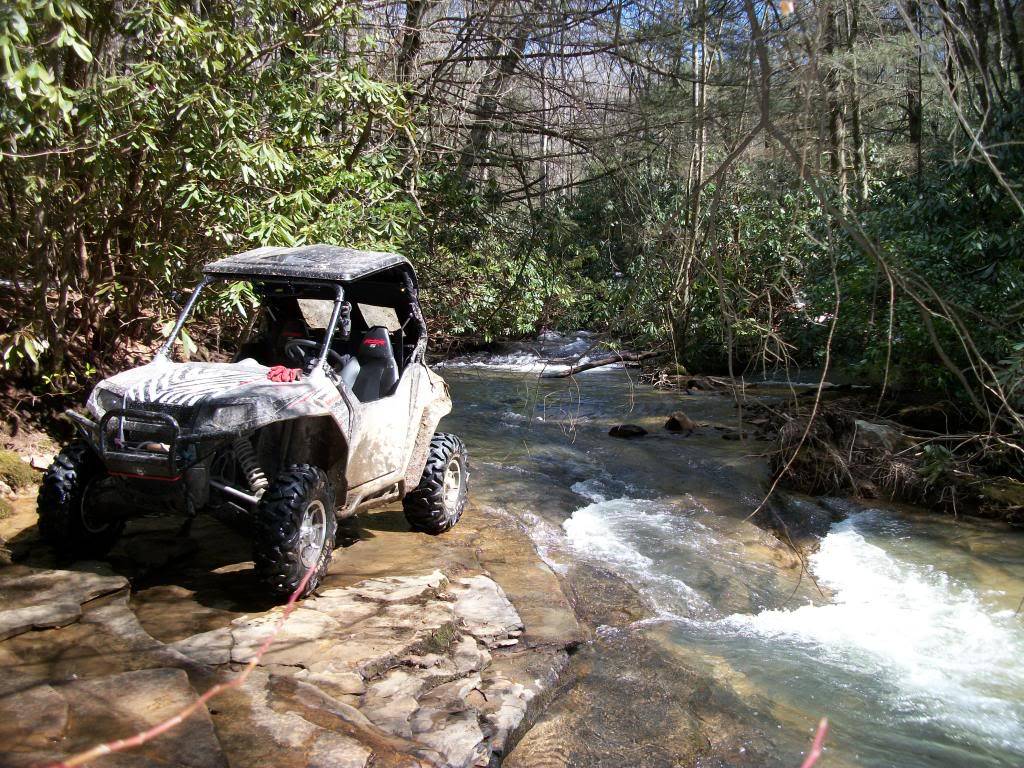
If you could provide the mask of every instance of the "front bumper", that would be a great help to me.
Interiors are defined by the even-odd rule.
[[[114,408],[105,412],[98,423],[73,411],[65,412],[92,445],[111,474],[171,481],[180,480],[183,471],[195,462],[195,438],[183,435],[179,422],[171,414],[130,408]]]

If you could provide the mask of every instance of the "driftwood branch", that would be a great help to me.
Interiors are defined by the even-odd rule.
[[[642,353],[628,352],[616,352],[606,357],[570,366],[567,370],[555,372],[546,372],[541,374],[541,378],[566,378],[584,371],[620,362],[638,362],[655,357],[659,353],[652,351],[647,351]]]

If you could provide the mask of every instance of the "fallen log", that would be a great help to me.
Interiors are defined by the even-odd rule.
[[[606,357],[574,365],[563,371],[541,373],[541,378],[566,378],[587,370],[621,362],[638,362],[655,357],[659,353],[652,351],[647,351],[642,353],[628,352],[618,352]]]

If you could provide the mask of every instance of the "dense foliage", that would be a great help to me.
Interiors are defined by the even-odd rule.
[[[1019,428],[1024,360],[1022,233],[1024,27],[1019,0],[966,4],[846,0],[779,6],[742,0],[513,2],[494,5],[426,0],[284,3],[277,0],[140,0],[16,0],[0,9],[2,264],[11,297],[0,313],[4,370],[36,387],[78,387],[132,346],[156,342],[202,262],[255,245],[324,241],[403,250],[417,263],[436,335],[457,344],[532,334],[545,327],[593,327],[631,344],[658,347],[688,368],[751,372],[791,365],[820,368],[826,361],[863,381],[948,392],[1001,430]],[[244,289],[216,295],[204,308],[227,332],[248,307]]]

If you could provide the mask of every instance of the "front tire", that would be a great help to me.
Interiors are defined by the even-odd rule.
[[[413,530],[435,535],[450,530],[461,518],[467,501],[468,481],[468,455],[464,444],[458,436],[448,433],[436,433],[431,440],[428,458],[419,485],[404,498],[403,503],[405,515]]]
[[[100,557],[106,554],[123,533],[124,520],[105,520],[97,515],[92,492],[96,484],[107,476],[106,470],[91,446],[83,440],[75,440],[62,449],[44,474],[37,498],[38,527],[41,538],[56,549],[61,555],[80,558]]]
[[[333,554],[336,526],[334,489],[323,471],[311,465],[300,464],[292,466],[280,473],[261,498],[255,519],[254,560],[256,576],[276,598],[288,597],[298,589],[307,571],[313,566],[313,572],[299,597],[305,597],[317,587],[326,573]]]

